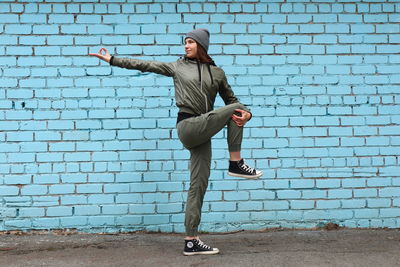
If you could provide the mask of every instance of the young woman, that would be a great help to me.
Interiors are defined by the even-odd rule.
[[[262,172],[248,166],[241,157],[241,147],[243,132],[243,127],[251,118],[251,114],[247,108],[238,101],[227,81],[224,71],[215,65],[213,61],[207,53],[209,45],[209,32],[205,29],[197,29],[188,33],[185,38],[185,57],[179,59],[175,62],[167,63],[163,62],[125,58],[119,58],[111,55],[102,47],[98,53],[89,54],[107,62],[111,65],[123,68],[139,70],[143,72],[153,72],[173,78],[175,90],[176,104],[179,109],[177,120],[177,130],[178,136],[184,147],[190,151],[190,187],[187,198],[185,220],[186,236],[185,240],[184,255],[208,254],[217,254],[220,250],[211,247],[202,242],[198,236],[198,227],[200,222],[203,200],[208,184],[211,162],[211,138],[227,125],[227,138],[230,157],[228,175],[252,179],[260,178]],[[213,110],[215,100],[217,93],[221,96],[226,105],[221,108]]]

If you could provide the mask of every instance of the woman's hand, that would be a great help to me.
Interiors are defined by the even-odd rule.
[[[240,115],[233,114],[232,116],[232,120],[240,127],[244,126],[251,117],[251,114],[248,112],[244,110],[239,109],[235,109],[235,113],[240,113]]]
[[[101,48],[98,53],[89,53],[90,56],[95,56],[102,60],[103,60],[109,63],[111,58],[111,56],[105,48]]]

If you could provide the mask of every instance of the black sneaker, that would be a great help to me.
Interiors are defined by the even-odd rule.
[[[199,239],[195,239],[191,240],[185,240],[185,247],[183,253],[185,256],[200,255],[207,255],[218,254],[219,252],[218,248],[213,248],[209,246],[204,243]]]
[[[242,159],[238,161],[229,161],[229,168],[228,175],[232,176],[245,178],[250,179],[256,179],[263,175],[263,172],[250,167],[249,166],[245,164],[243,159]]]

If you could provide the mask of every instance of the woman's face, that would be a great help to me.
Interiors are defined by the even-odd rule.
[[[197,44],[194,40],[190,38],[186,38],[185,43],[185,52],[187,57],[190,58],[195,58],[197,55]]]

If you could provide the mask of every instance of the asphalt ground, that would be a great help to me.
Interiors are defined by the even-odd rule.
[[[323,229],[319,230],[281,230],[249,231],[221,234],[202,234],[201,239],[206,243],[217,248],[221,251],[219,255],[182,256],[184,243],[182,234],[177,234],[136,232],[132,233],[106,234],[91,234],[62,231],[36,231],[27,233],[21,232],[0,232],[0,266],[69,266],[160,266],[300,266],[400,266],[400,229],[336,229],[330,230]]]

